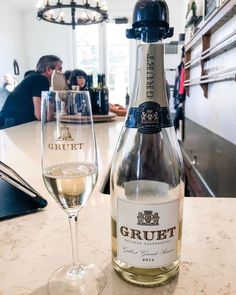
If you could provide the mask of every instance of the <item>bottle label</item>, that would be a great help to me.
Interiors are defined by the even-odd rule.
[[[179,200],[175,200],[167,203],[155,204],[144,204],[122,199],[118,199],[117,208],[118,206],[117,217],[117,253],[118,259],[134,267],[149,268],[154,268],[167,266],[178,259],[177,249],[179,226]]]
[[[130,107],[129,112],[125,123],[125,127],[130,128],[137,128],[139,132],[148,134],[152,134],[160,132],[162,128],[165,128],[173,126],[171,115],[168,107],[161,107],[158,103],[154,102],[150,101],[152,102],[146,102],[141,104],[138,108],[136,107]]]

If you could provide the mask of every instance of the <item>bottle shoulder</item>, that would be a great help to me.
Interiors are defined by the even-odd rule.
[[[129,160],[125,165],[133,165],[132,160],[139,161],[145,164],[145,169],[149,169],[148,164],[151,168],[151,166],[160,165],[160,163],[167,163],[164,165],[168,166],[170,162],[181,162],[182,158],[178,143],[176,138],[173,132],[173,127],[164,128],[159,132],[152,134],[144,134],[140,132],[135,128],[128,128],[124,126],[121,133],[119,141],[117,145],[115,156],[118,158],[118,161]]]

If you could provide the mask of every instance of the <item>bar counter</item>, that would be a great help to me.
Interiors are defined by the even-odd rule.
[[[120,278],[113,270],[111,263],[110,203],[108,195],[101,193],[109,171],[111,161],[123,122],[119,118],[113,121],[95,124],[98,149],[99,167],[99,176],[97,184],[88,203],[79,214],[79,254],[80,262],[87,264],[93,262],[103,269],[107,277],[107,284],[101,295],[219,295],[236,295],[236,198],[185,198],[184,206],[184,217],[181,264],[179,277],[169,284],[165,286],[154,288],[142,288],[128,284]],[[50,196],[45,187],[41,176],[40,157],[40,122],[33,122],[0,131],[0,160],[12,167],[48,201],[48,205],[43,211],[15,218],[0,222],[0,295],[46,295],[46,283],[51,273],[60,266],[71,262],[71,247],[69,229],[66,213],[60,208]]]

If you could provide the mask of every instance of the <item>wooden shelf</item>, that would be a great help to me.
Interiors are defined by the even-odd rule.
[[[195,47],[200,42],[203,35],[210,35],[221,27],[231,18],[236,14],[236,0],[232,0],[225,3],[220,7],[213,12],[203,23],[201,27],[196,33],[192,39],[185,45],[185,51],[187,51]]]
[[[236,73],[236,67],[233,67],[229,68],[221,70],[214,71],[209,74],[203,75],[201,77],[201,81],[203,81],[210,78],[210,79],[215,77],[219,77],[228,76]]]
[[[185,81],[184,87],[185,85],[185,87],[188,86],[192,86],[200,84],[201,81],[200,78],[194,78],[196,79],[186,80]]]
[[[224,81],[228,81],[232,80],[236,81],[236,70],[234,71],[230,71],[223,73],[215,75],[214,74],[210,75],[207,75],[203,76],[200,82],[200,84],[203,90],[204,94],[204,95],[207,99],[208,95],[208,87],[209,83],[215,83]]]
[[[201,55],[200,55],[196,57],[192,60],[191,60],[185,64],[185,69],[188,69],[195,66],[199,65],[201,61]]]
[[[203,51],[201,56],[201,60],[205,60],[204,61],[217,56],[218,55],[222,54],[222,53],[231,49],[235,47],[236,45],[236,31],[233,32],[233,33],[227,36],[216,44],[214,46],[210,47],[204,51]]]
[[[185,82],[186,92],[189,97],[190,86],[201,85],[203,91],[206,98],[208,97],[208,84],[223,81],[236,80],[236,73],[235,69],[229,69],[222,71],[215,71],[208,75],[205,68],[206,62],[211,59],[229,50],[230,50],[236,46],[236,29],[231,33],[223,38],[218,42],[212,46],[210,46],[211,34],[216,31],[221,27],[229,20],[236,15],[236,0],[230,0],[230,1],[223,3],[223,5],[215,10],[205,21],[201,27],[194,36],[185,46],[185,51],[186,55],[185,60]],[[199,78],[190,79],[190,72],[191,68],[201,65],[201,73]],[[191,59],[191,52],[197,45],[201,44],[202,48],[201,54]]]
[[[203,89],[204,93],[204,96],[207,97],[208,95],[208,84],[210,83],[214,83],[224,81],[228,81],[232,80],[236,81],[236,69],[233,70],[224,71],[220,71],[222,72],[216,74],[214,73],[210,74],[212,75],[205,75],[200,78],[202,79],[194,79],[185,81],[185,87],[200,85]]]

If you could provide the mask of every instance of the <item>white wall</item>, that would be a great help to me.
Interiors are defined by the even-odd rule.
[[[1,43],[0,50],[0,79],[4,74],[9,73],[14,75],[13,64],[13,60],[15,59],[18,61],[20,69],[20,76],[16,76],[16,79],[19,81],[24,74],[26,67],[27,62],[26,45],[25,39],[24,28],[23,14],[14,8],[9,5],[7,1],[0,1],[1,5],[0,14],[0,45]]]
[[[72,37],[72,28],[69,26],[59,25],[48,23],[44,21],[37,20],[36,15],[36,11],[31,12],[26,14],[25,17],[25,30],[27,47],[28,65],[30,69],[34,69],[36,64],[38,60],[42,55],[51,54],[58,55],[62,59],[63,63],[63,70],[73,68],[73,60]]]
[[[171,39],[175,40],[178,40],[179,34],[180,33],[184,33],[185,17],[187,8],[186,4],[186,0],[166,0],[166,2],[169,8],[169,12],[170,26],[174,27],[175,29],[175,33],[173,38]],[[126,17],[132,22],[133,13],[133,9],[137,0],[128,0],[130,1],[124,0],[107,0],[109,12],[109,17],[113,18],[125,16]]]
[[[168,38],[165,42],[175,41],[179,41],[179,34],[184,33],[185,27],[185,17],[187,9],[187,0],[166,0],[169,10],[169,18],[170,26],[174,28],[174,35],[172,38]],[[133,15],[133,10],[137,0],[129,0],[131,1],[123,0],[107,0],[109,11],[109,16],[112,20],[117,17],[127,17],[130,23],[131,28]],[[133,87],[135,83],[134,78],[134,70],[136,59],[136,43],[133,39],[130,42],[130,85],[129,89],[132,91]],[[176,69],[180,62],[181,51],[182,45],[178,46],[178,54],[173,54],[165,55],[165,69]],[[174,84],[175,72],[171,72],[167,71],[169,84]]]
[[[186,117],[198,124],[219,135],[230,142],[236,145],[236,117],[235,113],[236,107],[236,84],[234,80],[227,81],[223,81],[216,83],[210,83],[208,87],[208,98],[205,99],[202,88],[198,85],[190,87],[190,96],[186,98],[185,111]],[[235,47],[230,50],[223,53],[215,57],[208,61],[207,66],[208,73],[211,74],[220,70],[228,70],[236,68],[236,49]],[[234,32],[236,32],[236,17],[234,17],[211,36],[211,46],[212,46],[221,40],[226,36],[228,36]],[[201,71],[200,65],[191,69],[191,78],[200,77]],[[201,50],[201,45],[200,45],[194,49],[193,54],[194,55]]]
[[[36,17],[37,11],[35,8],[29,12],[20,12],[15,8],[12,7],[8,0],[0,0],[1,4],[0,17],[0,39],[1,43],[0,52],[0,73],[1,75],[7,72],[13,73],[12,63],[14,58],[18,60],[21,72],[21,78],[26,70],[34,69],[40,56],[47,54],[54,54],[60,56],[63,61],[63,70],[73,68],[73,36],[71,27],[52,24],[42,21],[38,21]],[[170,11],[170,25],[175,27],[175,34],[172,40],[178,40],[179,33],[184,32],[184,19],[186,8],[185,0],[166,0]],[[109,17],[111,18],[127,16],[132,23],[133,8],[137,0],[107,0]],[[176,68],[179,62],[179,55],[174,56],[169,56],[166,60],[166,67]],[[131,48],[131,53],[133,52],[133,48]],[[133,62],[130,66],[133,67]]]
[[[25,24],[27,40],[27,45],[29,60],[29,66],[32,68],[35,64],[39,56],[46,54],[56,54],[60,56],[64,63],[63,69],[72,68],[73,66],[73,59],[72,55],[73,51],[72,46],[72,30],[70,27],[47,23],[43,21],[38,21],[36,18],[36,10],[26,14],[25,19]],[[172,40],[178,40],[179,34],[184,32],[184,19],[186,11],[185,0],[167,0],[170,12],[170,25],[175,27],[175,34]],[[133,9],[136,2],[136,0],[128,1],[126,0],[112,1],[107,0],[108,8],[109,18],[113,19],[113,18],[126,16],[132,22]],[[179,62],[179,57],[173,59],[172,55],[168,64],[168,67],[176,67]]]

